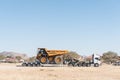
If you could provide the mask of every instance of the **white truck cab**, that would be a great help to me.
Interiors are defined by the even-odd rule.
[[[93,54],[92,57],[92,61],[95,67],[96,67],[100,66],[101,62],[101,60],[100,62],[101,58],[100,60],[101,56],[97,54]]]

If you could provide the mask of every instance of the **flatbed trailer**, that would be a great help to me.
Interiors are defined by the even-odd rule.
[[[63,64],[42,64],[38,62],[24,62],[24,64],[23,62],[21,66],[26,67],[67,67],[69,65]]]
[[[59,64],[41,64],[41,67],[67,67],[69,65]]]

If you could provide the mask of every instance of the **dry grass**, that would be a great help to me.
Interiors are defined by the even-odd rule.
[[[89,68],[85,67],[16,67],[16,64],[0,64],[0,80],[120,80],[120,67],[111,66],[107,65],[104,65],[98,68],[90,67]]]

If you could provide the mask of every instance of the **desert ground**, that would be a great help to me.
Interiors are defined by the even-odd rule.
[[[120,80],[120,66],[104,65],[100,67],[96,68],[97,67],[19,67],[15,66],[19,64],[9,64],[5,63],[7,64],[0,63],[0,80]]]

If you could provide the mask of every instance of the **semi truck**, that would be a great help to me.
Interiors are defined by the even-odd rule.
[[[68,54],[68,51],[66,50],[48,50],[45,48],[38,48],[38,51],[35,62],[25,62],[21,65],[24,66],[60,66],[61,64],[64,65],[76,67],[76,66],[81,67],[86,67],[84,66],[88,67],[93,65],[95,67],[99,67],[101,65],[100,56],[96,54],[93,54],[93,55],[89,57],[85,57],[82,61],[77,59],[63,59],[63,55],[66,54]]]

